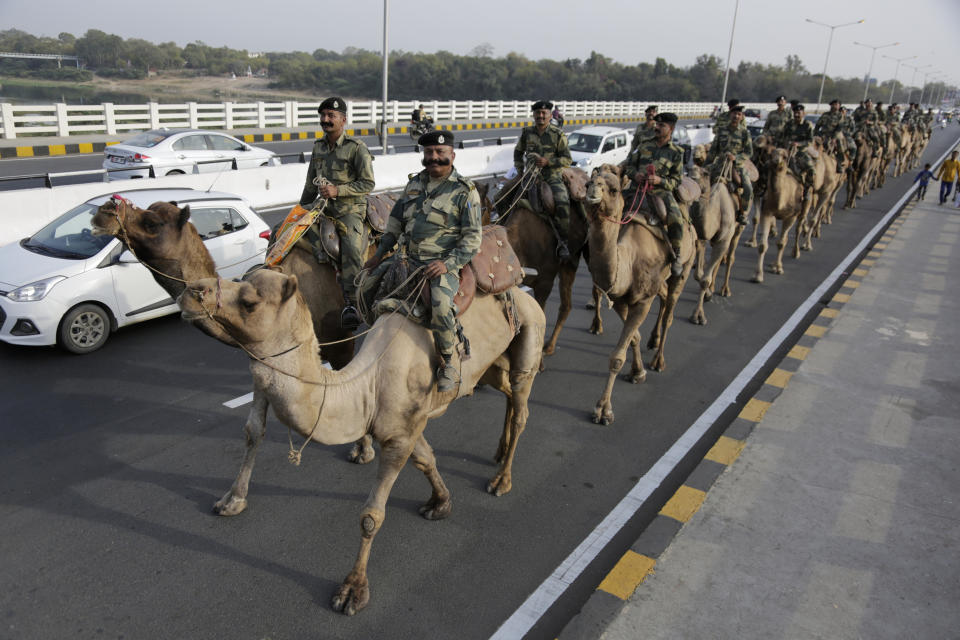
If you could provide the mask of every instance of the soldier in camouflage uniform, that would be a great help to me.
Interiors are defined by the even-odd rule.
[[[452,164],[455,157],[452,132],[437,130],[421,136],[417,143],[423,148],[423,171],[413,174],[391,212],[385,233],[374,256],[363,267],[372,271],[364,283],[361,294],[368,308],[372,307],[381,277],[398,256],[405,256],[413,268],[423,267],[423,276],[429,283],[432,306],[429,326],[442,361],[438,373],[438,392],[452,391],[457,385],[456,372],[451,362],[456,348],[458,325],[454,297],[459,287],[459,271],[476,255],[481,243],[480,199],[474,183],[459,174]],[[399,244],[400,251],[385,262],[383,256]]]
[[[529,155],[541,170],[540,176],[549,186],[553,194],[555,209],[553,221],[559,236],[557,255],[562,260],[570,260],[571,256],[568,246],[570,219],[570,201],[567,188],[562,178],[562,169],[571,165],[572,161],[567,139],[562,129],[549,123],[553,104],[547,101],[538,101],[532,105],[535,125],[523,128],[514,151],[514,164],[518,171],[523,173]]]
[[[814,162],[806,152],[806,148],[813,141],[813,125],[804,119],[805,107],[798,103],[793,108],[793,119],[786,126],[777,142],[777,146],[792,150],[792,157],[801,176],[801,182],[803,186],[803,201],[806,202],[809,198],[809,193],[814,181],[815,171]]]
[[[873,147],[872,157],[878,157],[882,150],[882,137],[877,123],[878,119],[873,103],[869,98],[863,102],[863,110],[860,114],[860,118],[857,122],[856,112],[854,118],[858,131],[863,131]]]
[[[902,140],[901,135],[900,121],[898,112],[899,108],[895,103],[888,106],[885,118],[885,123],[887,127],[893,135],[896,147],[899,149]]]
[[[922,122],[926,132],[929,136],[932,132],[932,125],[935,117],[933,113],[932,108],[928,108],[927,112],[921,116]]]
[[[679,185],[682,178],[683,151],[670,141],[678,117],[672,113],[661,113],[656,118],[657,137],[640,145],[636,152],[631,154],[622,166],[624,175],[631,179],[632,186],[624,195],[625,202],[629,203],[633,201],[636,190],[642,187],[643,183],[649,181],[651,186],[651,193],[661,198],[667,210],[667,233],[674,255],[674,259],[671,268],[673,275],[682,274],[682,264],[679,257],[683,233],[683,215],[674,196],[674,191]],[[652,178],[648,178],[647,165],[653,165],[655,172]]]
[[[752,202],[753,194],[752,185],[744,167],[744,160],[749,159],[753,153],[752,139],[748,131],[740,125],[744,118],[742,105],[731,107],[728,125],[719,131],[712,143],[707,155],[706,163],[710,165],[711,180],[714,181],[718,178],[727,162],[732,162],[734,170],[739,174],[741,181],[741,205],[737,215],[737,221],[741,224],[746,224],[746,215]]]
[[[763,129],[763,133],[775,141],[791,118],[791,112],[785,108],[787,103],[785,96],[781,95],[776,98],[777,109],[767,114]]]
[[[824,139],[824,143],[831,139],[835,139],[837,142],[836,152],[838,159],[842,159],[846,149],[845,141],[842,130],[843,120],[843,116],[840,110],[841,105],[839,99],[833,99],[829,104],[830,110],[819,118],[814,128],[814,135],[820,136]]]
[[[318,196],[328,199],[324,214],[333,218],[340,241],[340,280],[346,305],[341,314],[342,328],[354,329],[359,325],[360,317],[356,307],[356,290],[355,279],[364,264],[363,227],[367,206],[366,197],[375,186],[371,155],[362,141],[345,135],[346,104],[339,96],[323,100],[318,109],[324,136],[314,143],[304,188],[299,203],[308,209]],[[317,222],[306,235],[317,255],[322,255],[323,251]],[[327,181],[318,186],[313,180],[321,178]]]
[[[857,145],[854,137],[855,131],[852,117],[847,112],[846,107],[840,106],[841,119],[840,126],[846,145],[847,152],[851,158],[855,157],[857,152]],[[847,167],[852,170],[852,163]]]
[[[719,114],[713,128],[713,132],[715,135],[721,130],[727,126],[729,121],[731,110],[735,107],[740,105],[740,101],[737,99],[731,99],[727,101],[728,110]],[[741,126],[745,127],[746,126],[741,119]]]
[[[645,122],[638,125],[634,133],[631,144],[630,153],[634,153],[639,145],[656,137],[655,118],[658,111],[657,105],[650,105],[645,110]]]

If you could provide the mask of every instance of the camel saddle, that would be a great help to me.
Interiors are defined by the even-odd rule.
[[[367,209],[366,218],[367,222],[376,233],[381,234],[385,232],[388,219],[397,198],[383,194],[370,194],[366,196],[367,204]]]
[[[683,176],[680,183],[675,191],[675,197],[681,202],[688,205],[698,200],[701,194],[701,187],[697,182],[688,176]]]
[[[526,200],[531,211],[548,214],[552,214],[556,211],[553,193],[548,183],[538,177],[527,188],[521,198]],[[561,176],[567,188],[571,201],[583,201],[586,197],[586,186],[589,181],[590,177],[585,171],[577,167],[564,167]],[[520,174],[504,184],[501,193],[507,193],[519,183],[523,176]]]

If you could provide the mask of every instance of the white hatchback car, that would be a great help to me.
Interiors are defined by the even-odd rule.
[[[630,149],[631,134],[629,130],[608,126],[588,126],[567,134],[573,165],[589,172],[603,164],[619,164],[626,159]]]
[[[91,199],[64,213],[30,237],[0,247],[0,341],[21,345],[59,345],[72,353],[85,354],[102,347],[111,332],[123,326],[176,312],[178,308],[174,300],[155,281],[150,272],[116,238],[92,234],[91,219],[98,207],[110,198],[109,194]],[[143,209],[158,201],[174,201],[180,206],[190,205],[191,219],[224,278],[238,277],[263,261],[270,233],[269,227],[242,198],[232,194],[181,189],[142,189],[119,193]]]
[[[244,169],[265,166],[274,166],[279,163],[275,153],[268,150],[250,145],[231,136],[214,131],[187,129],[164,129],[143,132],[121,143],[108,146],[104,151],[103,169],[109,170],[109,179],[154,177],[192,173],[216,172],[230,168]]]

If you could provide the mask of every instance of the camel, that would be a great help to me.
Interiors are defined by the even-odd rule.
[[[736,222],[736,206],[727,186],[728,175],[722,176],[711,185],[708,172],[696,165],[691,172],[691,176],[701,185],[701,197],[691,205],[691,217],[700,220],[697,230],[695,278],[700,285],[700,293],[697,305],[690,319],[694,324],[706,325],[707,321],[704,309],[704,301],[711,298],[721,262],[726,261],[726,272],[721,293],[724,297],[732,294],[729,285],[730,274],[735,257],[736,246],[744,227]],[[705,250],[707,241],[711,245],[710,262],[705,268]]]
[[[776,260],[771,269],[773,273],[783,274],[782,257],[787,243],[789,232],[803,212],[802,193],[803,189],[799,179],[788,168],[788,152],[781,148],[769,148],[766,169],[768,173],[766,191],[762,199],[759,225],[760,229],[758,241],[758,259],[757,266],[752,282],[763,283],[763,262],[767,247],[768,233],[775,219],[781,222],[778,241],[778,251]],[[795,239],[794,256],[799,255],[799,233]]]
[[[892,125],[888,125],[884,127],[885,135],[883,139],[882,149],[882,153],[874,181],[875,188],[881,188],[885,185],[886,176],[891,164],[897,155],[898,149],[895,138],[893,134]]]
[[[900,125],[901,137],[901,142],[896,154],[893,176],[897,177],[903,174],[907,169],[909,155],[913,145],[914,137],[913,129],[905,125]]]
[[[638,329],[647,315],[654,299],[661,295],[662,304],[651,341],[658,347],[650,365],[657,372],[665,369],[664,349],[675,306],[691,269],[695,254],[696,231],[690,223],[686,224],[681,252],[682,272],[679,276],[670,276],[672,252],[666,240],[658,237],[662,232],[653,230],[640,221],[621,224],[624,207],[622,191],[624,180],[620,167],[606,164],[595,170],[587,187],[586,210],[589,227],[588,240],[592,257],[588,263],[594,285],[606,293],[613,302],[613,308],[624,323],[617,345],[609,360],[609,375],[603,393],[592,414],[593,423],[608,425],[614,421],[611,399],[613,384],[624,364],[628,345],[632,349],[633,361],[629,380],[634,383],[642,382],[646,376],[640,354]]]
[[[225,282],[211,277],[191,282],[180,298],[183,319],[212,333],[226,334],[226,344],[241,345],[251,354],[250,368],[254,384],[254,400],[245,426],[246,452],[235,482],[213,508],[218,515],[234,516],[247,507],[248,486],[257,449],[264,436],[268,403],[280,421],[307,440],[329,445],[345,444],[370,435],[382,446],[377,479],[361,511],[361,545],[355,564],[332,598],[332,608],[351,616],[369,604],[370,594],[367,570],[373,540],[384,522],[386,503],[393,485],[409,457],[430,483],[433,493],[419,511],[428,520],[446,518],[451,512],[451,496],[438,471],[434,454],[423,434],[427,421],[443,414],[454,399],[471,394],[479,382],[501,390],[507,398],[506,414],[496,458],[499,466],[486,491],[499,497],[512,489],[512,466],[517,444],[528,417],[528,399],[541,356],[546,319],[535,300],[515,287],[500,295],[478,295],[460,320],[471,342],[471,357],[459,363],[461,382],[458,390],[439,394],[433,376],[439,362],[430,330],[399,314],[384,314],[377,320],[354,359],[344,369],[333,371],[323,368],[316,333],[296,277],[270,270],[260,270],[248,275],[244,282]],[[211,324],[223,329],[210,332]]]
[[[810,232],[812,232],[813,236],[819,238],[822,224],[831,224],[837,196],[847,177],[847,164],[846,155],[839,159],[836,153],[837,138],[835,138],[827,142],[822,152],[825,156],[824,173],[824,185],[818,200],[818,209],[813,213]]]
[[[843,208],[856,208],[856,200],[866,195],[867,190],[877,159],[872,157],[872,147],[866,135],[861,131],[854,136],[857,147],[857,153],[852,160],[851,171],[848,181],[847,192],[847,198]]]
[[[766,186],[763,182],[766,170],[765,165],[767,154],[767,149],[773,147],[773,141],[770,136],[761,133],[753,142],[753,154],[752,161],[760,173],[760,177],[754,185],[754,200],[751,204],[751,210],[753,213],[751,220],[752,224],[752,232],[750,238],[744,242],[745,246],[750,247],[757,247],[757,234],[759,225],[760,213],[760,205],[764,191]],[[776,229],[771,229],[772,234],[776,233]],[[759,185],[763,184],[763,188]]]
[[[810,191],[810,200],[799,219],[796,231],[799,249],[807,251],[812,250],[811,236],[816,232],[818,238],[823,210],[828,206],[837,186],[837,168],[836,159],[832,153],[832,147],[829,149],[825,146],[821,137],[816,136],[811,146],[815,150],[816,156],[814,161],[815,173],[814,183]],[[794,258],[799,257],[799,251],[794,251]]]

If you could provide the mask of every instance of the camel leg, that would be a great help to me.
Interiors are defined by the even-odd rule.
[[[337,590],[332,600],[333,609],[352,616],[369,604],[370,593],[367,575],[367,568],[373,541],[385,518],[385,509],[387,498],[401,470],[410,456],[426,424],[426,420],[421,418],[421,422],[410,435],[382,442],[377,481],[361,511],[361,545],[353,568]]]
[[[763,266],[766,250],[767,252],[769,229],[774,220],[773,216],[769,215],[762,215],[760,222],[761,228],[758,241],[758,259],[756,269],[752,281],[758,283],[762,283],[764,278],[764,271]]]
[[[589,329],[590,334],[601,335],[603,332],[603,325],[600,310],[603,298],[603,293],[595,284],[592,288],[592,301],[594,312],[594,318]]]
[[[559,271],[559,281],[560,304],[556,322],[549,340],[543,350],[544,355],[552,355],[555,350],[559,335],[569,315],[572,308],[572,289],[576,274],[576,267],[565,265]]]
[[[661,372],[665,370],[665,344],[668,331],[672,324],[675,307],[682,292],[690,270],[690,264],[688,263],[679,277],[673,278],[669,281],[669,287],[666,297],[662,300],[661,312],[658,317],[658,322],[661,323],[659,345],[650,364],[650,368],[656,371]]]
[[[631,372],[627,378],[632,384],[638,384],[646,381],[646,371],[644,367],[640,347],[641,336],[638,331],[631,340],[630,345],[632,356]]]
[[[730,287],[730,278],[733,265],[735,261],[736,251],[741,236],[744,230],[744,225],[738,224],[729,245],[727,249],[727,258],[725,262],[725,266],[724,283],[720,290],[719,294],[724,297],[728,297],[732,295],[732,291]]]
[[[411,455],[414,466],[424,474],[431,486],[432,492],[430,499],[417,510],[425,519],[434,520],[446,518],[450,514],[452,506],[450,494],[442,479],[437,468],[435,456],[432,448],[422,434],[415,445]]]
[[[721,263],[727,256],[726,249],[731,238],[727,237],[718,239],[711,244],[710,262],[707,266],[705,272],[697,273],[695,279],[700,283],[700,293],[697,306],[691,316],[690,321],[695,324],[703,325],[707,324],[703,303],[711,299],[715,282]]]
[[[512,369],[509,374],[510,386],[510,392],[506,399],[508,403],[505,427],[505,432],[509,429],[509,438],[497,472],[487,486],[487,492],[497,496],[504,495],[512,489],[512,466],[519,438],[524,429],[529,415],[528,400],[536,370],[535,366],[528,369]]]
[[[247,506],[247,497],[250,479],[258,447],[264,437],[266,426],[266,416],[268,405],[267,399],[262,393],[255,389],[251,408],[244,429],[246,441],[246,450],[239,473],[230,489],[213,506],[214,512],[220,515],[231,516],[241,513]]]
[[[624,322],[620,337],[614,351],[609,358],[609,372],[608,379],[601,397],[598,401],[592,415],[593,423],[608,425],[614,421],[611,399],[613,384],[624,364],[627,346],[634,337],[647,314],[653,301],[653,297],[649,297],[637,305],[628,308],[624,303],[615,303],[614,307]]]
[[[790,231],[797,221],[799,215],[794,215],[782,221],[782,236],[777,242],[778,250],[776,260],[770,271],[776,274],[784,274],[782,263],[782,259],[784,251],[787,245]]]
[[[758,228],[762,219],[761,208],[761,203],[759,198],[754,198],[754,202],[752,206],[754,213],[752,220],[752,233],[750,239],[745,242],[745,246],[750,247],[758,247]]]
[[[658,295],[660,304],[658,310],[657,318],[647,343],[647,348],[653,350],[658,348],[662,339],[661,332],[663,318],[665,311],[665,304],[666,292],[662,291]]]
[[[355,443],[348,455],[346,460],[359,464],[367,464],[375,459],[375,451],[372,445],[373,439],[368,433]]]

